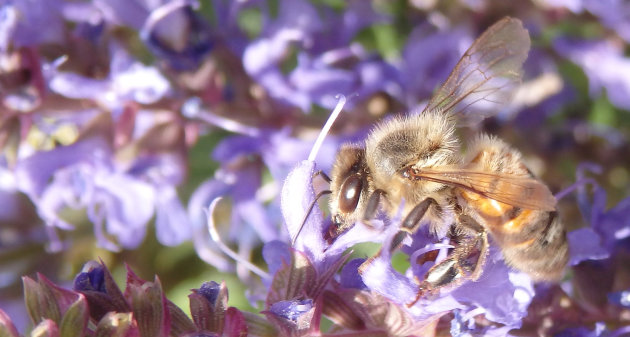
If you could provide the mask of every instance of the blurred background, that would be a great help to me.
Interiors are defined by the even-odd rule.
[[[24,328],[28,323],[23,309],[21,277],[39,272],[66,286],[88,260],[102,259],[123,285],[126,262],[144,280],[158,274],[169,299],[186,309],[189,290],[208,280],[227,281],[231,305],[258,312],[247,299],[257,299],[255,276],[223,253],[206,233],[204,208],[217,196],[225,196],[216,217],[222,239],[244,259],[265,267],[260,251],[263,243],[275,239],[288,240],[279,209],[279,191],[288,171],[306,156],[341,93],[350,99],[317,158],[318,167],[328,172],[339,144],[363,139],[375,121],[422,108],[473,40],[488,27],[506,15],[519,18],[530,33],[533,44],[525,66],[524,81],[511,103],[477,128],[460,132],[464,140],[479,130],[499,136],[521,151],[529,167],[557,193],[579,181],[588,191],[599,185],[593,199],[603,210],[617,205],[629,195],[630,179],[630,2],[618,0],[533,0],[529,1],[449,0],[342,1],[338,0],[191,1],[141,0],[122,1],[0,0],[0,307]],[[559,200],[560,215],[570,230],[587,226],[592,216],[573,192]]]

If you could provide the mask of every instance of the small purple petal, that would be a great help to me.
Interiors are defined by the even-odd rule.
[[[611,103],[617,107],[623,109],[630,109],[630,101],[626,100],[630,93],[630,59],[623,56],[623,48],[607,41],[584,41],[564,39],[557,39],[554,43],[554,47],[556,51],[581,67],[589,78],[589,92],[592,97],[599,97],[604,88]]]
[[[41,2],[36,5],[31,1],[21,0],[9,2],[9,5],[3,3],[2,7],[6,6],[14,8],[18,13],[19,20],[17,20],[12,33],[12,39],[13,47],[17,48],[27,46],[34,46],[44,44],[64,43],[65,38],[65,29],[62,15],[61,15],[64,2],[60,0],[53,0]],[[46,27],[46,29],[39,29],[42,27]]]
[[[238,213],[241,219],[249,225],[263,242],[267,242],[279,239],[279,233],[277,226],[271,222],[268,216],[268,211],[265,209],[260,201],[253,199],[249,199],[241,201],[234,205],[236,213]]]
[[[0,7],[0,52],[5,53],[9,51],[9,47],[11,43],[11,40],[17,25],[19,13],[15,6],[8,5],[4,5]]]
[[[365,261],[365,259],[353,259],[344,265],[340,273],[339,277],[340,285],[346,288],[363,289],[367,288],[360,275],[358,269]]]
[[[135,248],[142,242],[145,236],[147,223],[153,216],[155,209],[155,191],[152,186],[133,177],[124,175],[108,175],[94,177],[96,186],[94,198],[88,210],[88,215],[94,223],[98,223],[100,218],[104,215],[106,220],[106,231],[117,238],[122,246],[126,248]],[[104,214],[100,214],[102,210]]]
[[[629,308],[630,308],[630,289],[628,290],[611,293],[608,296],[609,301],[613,303],[622,307]]]
[[[364,284],[370,289],[384,296],[401,305],[405,305],[413,301],[416,296],[418,289],[417,285],[413,284],[408,278],[394,270],[389,261],[381,256],[372,260],[368,260],[367,265],[363,265],[360,271]]]
[[[314,162],[302,161],[288,176],[284,183],[281,196],[282,213],[286,222],[286,226],[291,238],[295,243],[294,247],[298,250],[309,254],[314,264],[323,259],[322,255],[326,246],[323,236],[323,217],[321,211],[318,207],[314,207],[310,210],[310,214],[307,214],[309,206],[315,199],[315,195],[312,184],[312,178],[316,171]],[[306,216],[306,222],[303,221]]]
[[[259,153],[263,144],[262,139],[238,135],[224,138],[222,141],[217,144],[212,153],[212,158],[217,161],[224,163],[230,162],[241,156]]]
[[[191,225],[187,213],[178,196],[174,186],[165,186],[157,190],[156,197],[156,218],[155,222],[156,230],[156,236],[159,242],[168,246],[175,246],[191,238]]]
[[[193,10],[191,1],[172,1],[166,3],[151,13],[140,33],[142,38],[156,55],[167,60],[175,70],[192,70],[198,67],[201,61],[213,48],[214,40],[209,27],[202,17]]]
[[[347,70],[333,68],[310,59],[303,53],[298,56],[298,65],[289,76],[289,80],[293,87],[310,97],[316,103],[324,107],[331,108],[335,106],[336,101],[335,96],[339,94],[346,95],[352,94],[359,81],[356,74]]]
[[[102,11],[107,21],[117,24],[123,25],[127,25],[139,31],[149,14],[150,9],[148,8],[145,1],[133,0],[95,0],[94,5]]]
[[[132,100],[144,104],[149,104],[154,103],[165,96],[170,90],[170,85],[168,81],[156,68],[145,66],[138,62],[135,62],[122,71],[118,73],[113,74],[112,84],[120,98]],[[114,53],[112,62],[115,62],[117,57],[122,52],[120,50]]]
[[[213,305],[216,301],[218,296],[221,289],[221,285],[213,281],[209,281],[211,282],[204,282],[197,292],[198,293],[202,295]]]
[[[266,262],[268,266],[268,271],[270,275],[275,275],[280,268],[281,268],[283,264],[288,265],[292,262],[292,252],[290,247],[287,243],[280,241],[276,241],[267,242],[263,247],[263,252],[262,250],[263,257]]]
[[[401,68],[402,80],[406,85],[408,94],[416,101],[428,99],[435,89],[448,75],[452,68],[456,63],[464,48],[469,45],[470,39],[464,35],[464,31],[460,30],[453,30],[446,32],[431,32],[429,27],[420,27],[410,34],[407,44],[403,51],[403,56],[404,62]]]
[[[100,161],[110,156],[111,150],[107,141],[99,137],[95,137],[67,146],[63,146],[47,152],[39,152],[18,162],[16,169],[16,176],[20,186],[20,190],[34,199],[43,192],[51,176],[58,170],[64,167],[67,167],[82,161]]]
[[[553,7],[564,7],[577,14],[582,13],[584,9],[584,1],[582,0],[544,0],[543,2],[546,6]]]
[[[108,92],[111,88],[111,82],[104,80],[99,80],[86,77],[72,73],[58,72],[51,80],[49,83],[50,89],[57,94],[70,98],[77,99],[94,99],[100,97],[103,93]]]
[[[104,293],[106,292],[105,279],[105,274],[104,267],[94,261],[90,261],[86,266],[91,265],[92,267],[88,269],[88,271],[79,273],[75,278],[73,285],[73,289],[80,292],[83,291],[95,291]]]
[[[297,322],[300,317],[301,316],[313,309],[313,303],[312,299],[306,299],[304,300],[282,301],[272,304],[269,309],[270,312],[278,316],[290,321]]]
[[[586,9],[593,14],[598,17],[603,25],[616,31],[619,36],[627,42],[630,42],[630,5],[627,1],[615,0],[584,0],[583,4]]]
[[[521,321],[527,314],[527,308],[534,294],[532,283],[528,276],[523,273],[516,273],[506,266],[499,254],[491,252],[484,267],[484,271],[480,278],[474,282],[467,282],[451,292],[451,296],[461,303],[470,303],[482,307],[485,311],[485,315],[489,320],[514,327],[520,327]]]
[[[571,258],[569,263],[573,266],[576,265],[585,260],[599,260],[608,258],[610,254],[602,244],[602,240],[598,233],[590,228],[580,228],[580,229],[572,231],[568,233],[569,249]]]

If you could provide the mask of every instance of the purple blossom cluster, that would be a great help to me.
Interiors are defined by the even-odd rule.
[[[46,245],[39,259],[74,250],[86,224],[97,248],[115,252],[139,250],[148,240],[172,247],[191,243],[198,258],[222,272],[235,273],[247,289],[246,295],[256,314],[228,304],[229,283],[206,282],[189,294],[189,315],[168,299],[159,279],[144,281],[128,268],[124,292],[120,290],[104,263],[88,262],[69,291],[42,276],[22,278],[27,311],[33,328],[29,336],[333,336],[575,336],[616,337],[630,334],[630,216],[628,138],[630,134],[630,57],[630,5],[616,0],[544,0],[503,4],[492,0],[443,2],[427,0],[371,1],[245,0],[241,1],[143,0],[122,1],[0,0],[0,205],[0,297],[31,270],[10,260],[23,246]],[[559,211],[568,232],[570,260],[560,283],[534,283],[529,276],[508,266],[493,240],[480,277],[428,296],[419,293],[419,283],[430,268],[447,257],[456,243],[423,227],[405,238],[400,249],[389,250],[401,226],[400,216],[383,216],[368,225],[359,222],[332,241],[325,238],[332,221],[318,201],[327,189],[324,172],[329,172],[341,144],[362,142],[377,121],[422,110],[464,52],[484,29],[505,15],[520,18],[534,42],[524,67],[524,78],[512,101],[476,128],[461,130],[463,141],[479,130],[498,135],[523,152],[529,168],[557,193]],[[21,336],[22,325],[3,301],[0,307],[0,336]],[[377,254],[361,250],[369,242],[381,248]],[[203,175],[195,172],[193,162],[205,162]],[[337,121],[322,128],[332,109]]]

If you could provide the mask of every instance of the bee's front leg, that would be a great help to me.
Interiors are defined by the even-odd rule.
[[[453,230],[453,240],[456,246],[446,259],[436,264],[425,274],[424,278],[419,284],[419,290],[416,299],[412,302],[408,304],[409,307],[414,305],[420,298],[435,295],[442,288],[455,286],[466,280],[477,280],[481,274],[482,268],[485,262],[488,250],[488,235],[485,229],[470,217],[464,215],[458,217],[458,221]]]
[[[385,195],[386,195],[385,191],[380,189],[376,189],[370,196],[366,205],[362,220],[365,222],[368,222],[376,217],[377,211],[378,211],[381,199]]]

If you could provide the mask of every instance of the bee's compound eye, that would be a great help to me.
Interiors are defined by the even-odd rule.
[[[339,207],[341,211],[345,213],[352,212],[356,209],[362,189],[363,181],[358,174],[353,174],[347,177],[341,186],[340,190],[339,201]]]

